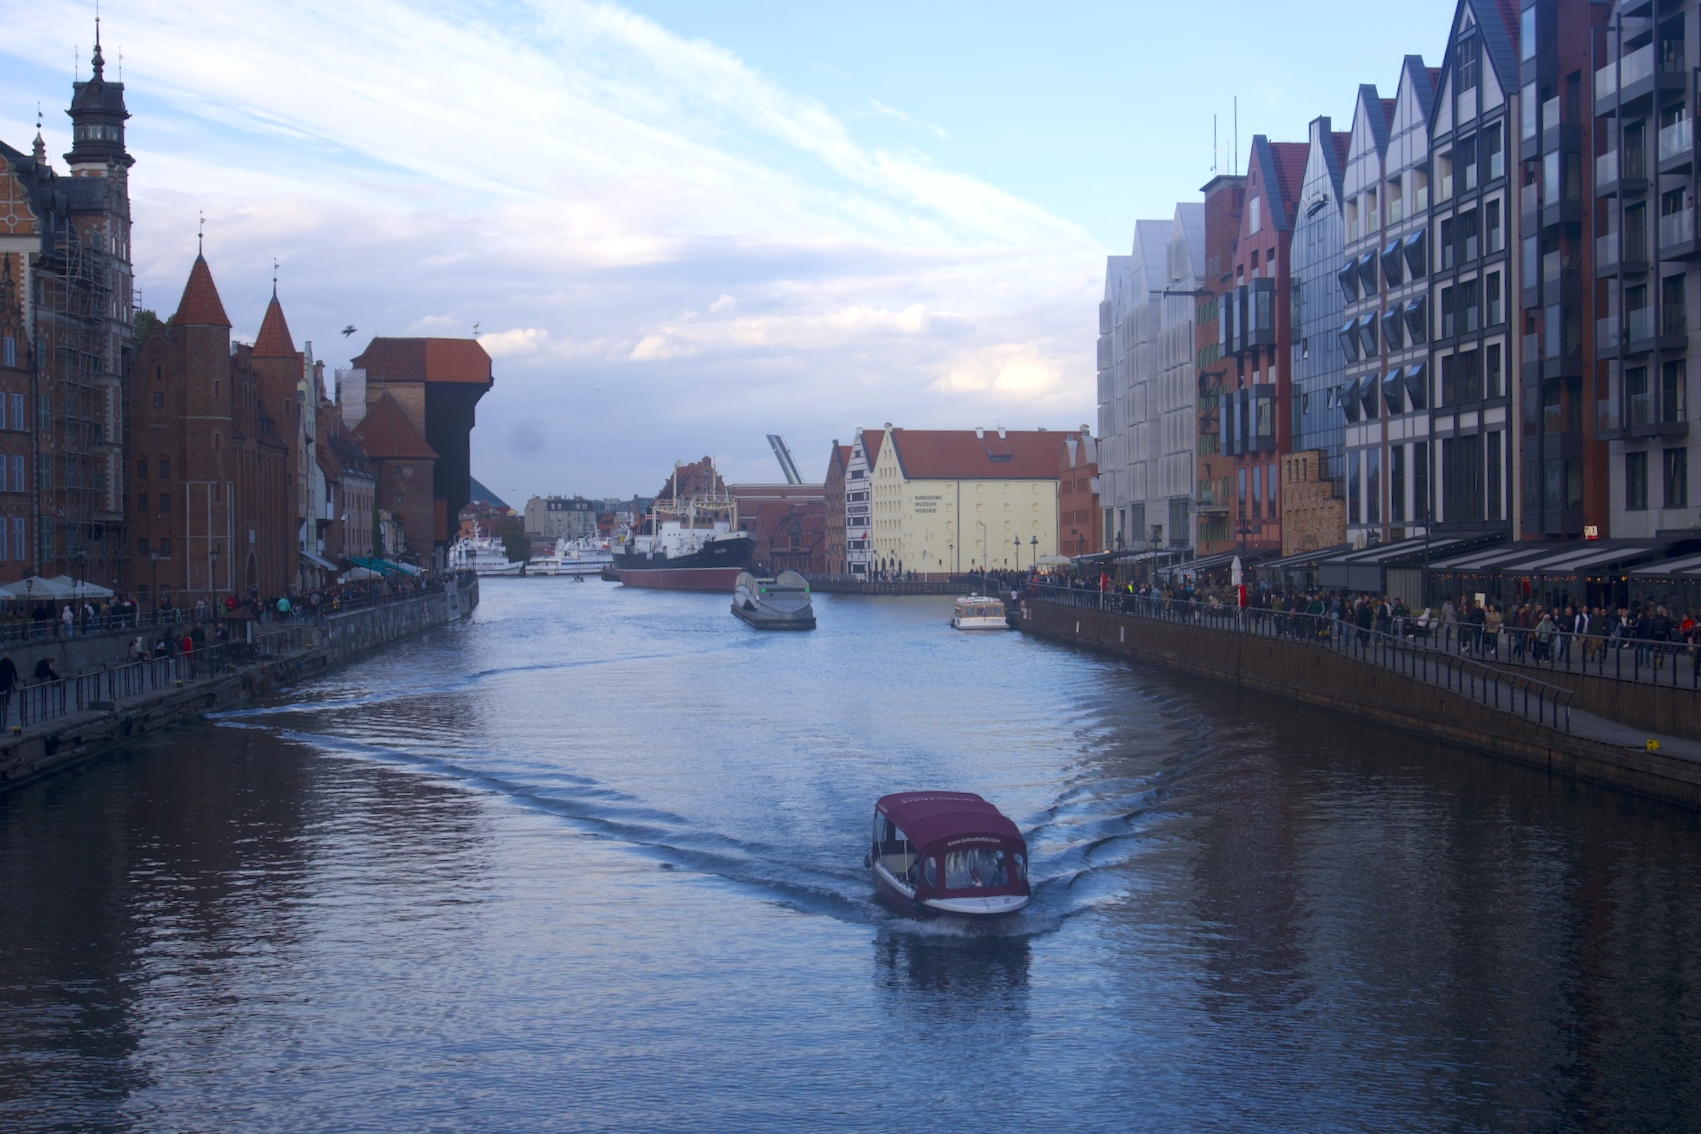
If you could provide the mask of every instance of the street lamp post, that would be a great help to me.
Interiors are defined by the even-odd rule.
[[[988,550],[987,545],[988,536],[986,526],[983,521],[976,521],[978,527],[980,528],[982,537],[981,542],[981,548],[983,555]],[[983,571],[985,565],[983,563]]]
[[[1031,539],[1031,550],[1030,569],[1037,568],[1037,552],[1038,540],[1036,534]]]

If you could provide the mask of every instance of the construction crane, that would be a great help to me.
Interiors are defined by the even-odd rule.
[[[801,485],[803,481],[792,456],[782,436],[777,434],[768,434],[767,438],[780,465],[787,484],[792,485]]]

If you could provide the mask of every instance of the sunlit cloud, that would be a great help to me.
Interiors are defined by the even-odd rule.
[[[135,0],[106,18],[108,44],[123,43],[130,108],[138,279],[145,305],[171,309],[193,258],[197,215],[207,214],[207,253],[234,323],[255,328],[269,296],[273,256],[292,329],[337,366],[375,334],[479,334],[496,363],[497,385],[480,406],[474,472],[503,491],[646,491],[675,458],[725,453],[729,475],[772,477],[764,432],[785,431],[806,471],[819,475],[829,439],[887,419],[919,426],[970,426],[995,399],[1012,423],[1068,425],[1092,409],[1091,341],[1102,251],[1079,227],[982,179],[858,139],[852,123],[803,93],[782,88],[718,45],[684,37],[614,4],[447,0],[425,7],[388,0],[256,0],[239,6],[207,0]],[[49,65],[89,38],[85,13],[58,0],[13,0],[0,53],[0,108],[63,102],[69,89]],[[0,138],[25,148],[35,124],[0,109]],[[940,129],[880,103],[874,113],[942,135]]]

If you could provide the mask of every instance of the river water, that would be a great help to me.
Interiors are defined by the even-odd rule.
[[[295,689],[271,705],[180,730],[0,798],[0,1131],[793,1131],[798,1130],[1695,1131],[1701,1124],[1701,819],[1676,809],[1010,634],[953,633],[948,600],[817,597],[817,632],[764,635],[731,617],[725,599],[550,580],[487,580],[477,615]],[[860,860],[874,798],[918,786],[981,791],[1029,832],[1037,897],[1029,911],[992,931],[899,920],[874,903]]]

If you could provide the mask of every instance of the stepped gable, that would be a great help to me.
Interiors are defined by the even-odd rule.
[[[890,433],[896,456],[906,479],[996,480],[1000,479],[1059,480],[1058,448],[1063,435],[1045,430],[1007,431],[1001,438],[996,430],[986,430],[978,437],[975,430],[908,430],[894,427]]]
[[[256,358],[292,358],[298,356],[280,302],[274,292],[252,349],[252,356]]]
[[[390,394],[386,393],[370,406],[366,416],[352,433],[368,457],[375,459],[408,460],[436,460],[438,455],[408,420],[401,407]]]
[[[172,319],[173,326],[221,326],[228,329],[232,326],[223,306],[204,256],[198,255],[193,265],[178,308]]]

